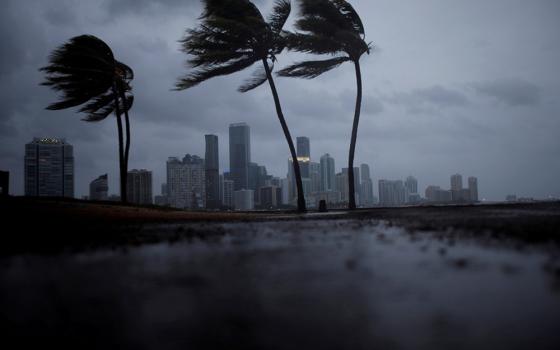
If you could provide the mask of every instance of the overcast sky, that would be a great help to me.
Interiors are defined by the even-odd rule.
[[[480,197],[499,201],[510,193],[541,198],[560,195],[560,2],[555,0],[479,0],[459,1],[437,0],[356,0],[351,2],[361,16],[366,29],[366,40],[373,42],[376,49],[361,60],[364,86],[364,103],[358,138],[355,164],[369,163],[375,183],[380,179],[403,179],[410,174],[417,177],[421,194],[431,184],[449,188],[449,175],[478,176]],[[252,160],[267,167],[269,173],[282,177],[286,176],[289,151],[276,116],[268,85],[243,95],[235,90],[253,70],[226,77],[216,78],[187,91],[171,91],[176,79],[187,71],[178,43],[186,28],[194,26],[202,8],[198,0],[3,0],[0,16],[0,169],[11,171],[11,194],[23,194],[23,167],[24,145],[35,137],[62,137],[75,146],[76,197],[87,195],[89,182],[100,174],[109,173],[111,193],[118,193],[117,127],[113,117],[94,124],[81,121],[82,116],[73,111],[45,111],[44,107],[57,98],[55,93],[38,83],[43,79],[37,68],[46,65],[49,52],[73,36],[87,33],[98,36],[111,46],[116,57],[134,68],[135,105],[132,110],[132,146],[129,168],[146,168],[154,172],[154,193],[158,194],[164,181],[167,157],[189,153],[204,156],[204,134],[219,135],[221,172],[228,169],[228,124],[247,121],[251,128]],[[313,80],[276,78],[286,118],[293,136],[309,136],[313,161],[328,151],[335,159],[337,171],[346,166],[355,95],[355,74],[350,63]],[[287,65],[301,57],[292,54],[282,54],[276,67]],[[265,16],[271,7],[271,0],[255,1]],[[296,5],[290,19],[297,15]]]

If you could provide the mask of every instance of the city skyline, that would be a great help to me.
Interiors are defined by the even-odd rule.
[[[558,117],[560,81],[554,71],[559,57],[557,3],[540,0],[529,3],[501,1],[477,1],[443,6],[436,1],[396,3],[389,1],[357,1],[351,2],[360,13],[368,13],[363,19],[374,44],[373,54],[363,61],[364,103],[358,138],[356,160],[370,164],[374,183],[381,178],[403,178],[411,173],[418,178],[420,189],[430,184],[447,185],[449,173],[476,174],[481,183],[479,190],[488,200],[502,200],[508,194],[534,198],[560,197],[558,153],[560,141],[554,132],[560,128]],[[20,2],[7,0],[1,24],[15,33],[1,43],[2,52],[10,52],[0,63],[1,96],[6,112],[0,118],[0,169],[10,171],[10,193],[23,195],[22,144],[37,136],[52,136],[68,139],[76,148],[76,198],[86,195],[93,176],[108,172],[111,192],[118,187],[118,167],[115,123],[108,120],[92,125],[82,122],[73,110],[53,112],[43,110],[56,95],[38,84],[41,78],[38,68],[45,65],[50,51],[73,35],[91,33],[103,37],[116,53],[135,70],[132,145],[129,168],[154,168],[154,184],[164,182],[165,170],[159,164],[170,155],[204,154],[203,134],[214,134],[223,140],[227,139],[227,124],[243,120],[251,125],[255,147],[251,161],[266,165],[270,173],[282,177],[289,155],[267,90],[240,94],[235,90],[250,72],[217,79],[187,92],[175,93],[169,91],[183,67],[184,56],[178,51],[177,40],[187,27],[192,27],[200,11],[200,3],[155,1],[135,12],[128,4],[112,0],[68,4],[49,0]],[[346,162],[355,88],[351,67],[344,67],[311,81],[276,78],[287,121],[293,136],[304,135],[313,140],[312,156],[317,159],[323,152],[331,154],[340,166]],[[283,53],[280,68],[299,59],[299,55]],[[271,1],[261,1],[256,4],[266,13]],[[502,13],[507,8],[509,16],[497,20],[495,13]],[[30,19],[26,27],[18,20],[23,14]],[[219,163],[228,164],[228,158],[222,153]],[[403,23],[397,31],[391,30],[396,22]],[[518,50],[519,41],[524,42],[524,50]]]

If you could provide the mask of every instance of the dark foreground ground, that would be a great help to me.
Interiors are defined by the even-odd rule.
[[[186,212],[75,202],[13,198],[1,201],[2,222],[0,268],[0,325],[4,342],[18,341],[20,349],[32,345],[80,348],[203,349],[560,349],[560,203],[545,203],[509,205],[375,209],[354,212],[298,215],[291,213],[227,214]]]

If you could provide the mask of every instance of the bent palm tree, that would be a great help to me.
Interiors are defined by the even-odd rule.
[[[60,101],[50,104],[46,109],[51,110],[59,110],[84,105],[77,111],[88,115],[82,120],[89,122],[97,122],[103,120],[112,113],[115,113],[117,122],[119,142],[119,159],[121,198],[123,202],[127,202],[127,171],[130,146],[130,124],[128,113],[133,103],[130,82],[133,78],[133,72],[131,68],[123,63],[116,60],[109,46],[103,40],[91,35],[83,35],[72,38],[53,52],[49,58],[49,64],[39,70],[46,73],[45,81],[40,83],[62,93]],[[126,146],[123,140],[122,112],[125,116]]]
[[[298,210],[302,212],[306,210],[300,169],[292,139],[282,111],[278,94],[272,75],[276,56],[282,52],[285,46],[282,29],[291,11],[291,6],[289,0],[276,0],[272,13],[266,22],[257,7],[250,0],[203,0],[205,9],[200,18],[202,22],[198,28],[187,30],[187,35],[181,40],[182,46],[182,51],[190,56],[187,62],[194,70],[178,81],[176,85],[177,90],[187,89],[211,78],[231,74],[245,69],[257,62],[262,62],[263,67],[255,72],[238,90],[243,93],[254,89],[268,81],[274,99],[277,115],[290,150],[296,180],[298,199]]]
[[[312,79],[348,61],[353,62],[355,67],[357,87],[357,94],[348,162],[349,209],[356,209],[354,178],[354,169],[353,165],[362,98],[362,86],[361,73],[359,61],[362,55],[370,52],[370,46],[365,41],[365,34],[363,25],[360,18],[355,10],[346,0],[300,0],[301,18],[296,21],[295,25],[300,33],[289,33],[285,34],[287,49],[295,51],[320,55],[327,54],[335,57],[325,60],[315,60],[296,63],[278,72],[278,76],[303,78]]]

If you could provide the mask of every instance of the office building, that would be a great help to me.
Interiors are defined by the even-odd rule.
[[[468,189],[469,193],[470,201],[477,202],[478,202],[478,181],[476,177],[469,177],[468,180]]]
[[[205,182],[206,208],[211,209],[219,209],[221,205],[220,190],[219,157],[218,137],[215,135],[205,135],[206,148],[205,151]]]
[[[405,204],[405,188],[402,180],[398,180],[394,181],[381,179],[378,183],[379,199],[380,205],[385,206],[397,206]]]
[[[343,202],[347,202],[349,201],[349,197],[348,192],[349,194],[348,177],[347,172],[340,172],[342,173],[337,173],[335,176],[335,191],[336,191],[340,193],[340,201]]]
[[[430,202],[435,202],[440,203],[451,202],[452,200],[452,191],[450,190],[444,190],[442,189],[438,186],[431,185],[426,188],[425,193],[426,200]]]
[[[297,147],[296,152],[298,161],[300,166],[301,176],[303,178],[310,178],[310,141],[308,137],[297,137],[296,139]]]
[[[66,142],[65,139],[47,138],[34,138],[34,140],[25,146],[24,170],[24,176],[25,180],[24,187],[26,196],[35,196],[74,197],[74,167],[73,146]]]
[[[175,157],[170,157],[167,162],[167,182],[168,198],[170,206],[183,209],[200,209],[205,208],[205,202],[206,198],[205,191],[205,169],[204,160],[195,155],[188,154],[181,160]]]
[[[320,169],[321,175],[320,173],[321,185],[320,190],[324,192],[327,191],[335,191],[335,160],[328,153],[323,155],[320,159]]]
[[[311,193],[313,193],[321,191],[321,172],[320,163],[313,162],[309,162],[309,170],[310,174],[309,178],[311,182],[311,190],[310,188]]]
[[[104,201],[108,200],[108,173],[100,176],[96,179],[91,182],[89,186],[89,200],[100,201]]]
[[[367,207],[374,205],[373,184],[372,180],[370,176],[370,169],[368,164],[361,164],[360,167],[361,182],[360,187],[360,205]]]
[[[252,190],[240,190],[238,191],[234,191],[233,195],[234,199],[234,209],[243,211],[252,210],[254,209],[254,191]]]
[[[234,183],[234,190],[249,189],[249,177],[248,179],[249,163],[251,162],[250,137],[250,127],[245,123],[238,123],[229,125],[229,143],[230,175]]]
[[[280,188],[276,186],[272,185],[271,186],[267,186],[259,188],[260,196],[259,194],[260,202],[260,207],[264,209],[270,209],[277,208],[281,203],[281,197],[282,193]]]
[[[229,180],[225,179],[223,183],[223,206],[229,209],[233,209],[234,205],[234,182],[233,180]]]
[[[418,194],[418,182],[416,178],[412,176],[408,176],[405,181],[406,199],[406,203],[412,204],[416,204],[420,202],[420,197]]]
[[[152,189],[152,172],[144,169],[139,170],[133,169],[127,173],[127,198],[128,202],[140,205],[148,205],[153,204]]]

